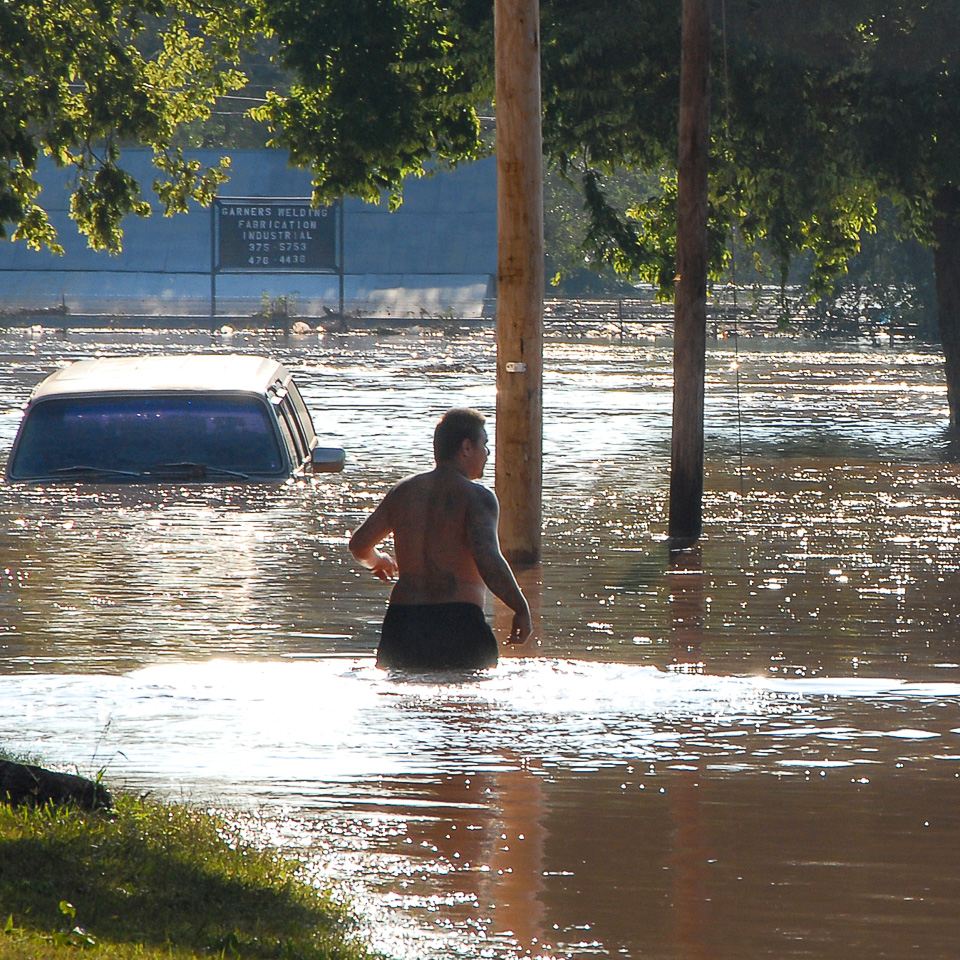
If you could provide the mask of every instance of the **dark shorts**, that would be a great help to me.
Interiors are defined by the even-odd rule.
[[[435,670],[474,670],[495,666],[498,661],[498,644],[481,608],[473,603],[461,602],[423,605],[390,605],[384,619],[376,661],[379,667]]]

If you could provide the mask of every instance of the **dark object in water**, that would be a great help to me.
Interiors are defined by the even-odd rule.
[[[41,805],[49,802],[58,805],[74,804],[86,810],[112,809],[112,800],[109,793],[101,784],[78,775],[55,772],[33,765],[0,760],[0,801],[16,806],[22,804]]]

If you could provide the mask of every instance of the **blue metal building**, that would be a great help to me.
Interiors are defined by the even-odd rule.
[[[257,311],[264,300],[289,299],[297,316],[320,317],[339,310],[341,297],[346,314],[390,318],[479,317],[495,295],[496,257],[496,171],[493,157],[405,184],[403,205],[397,212],[349,198],[343,203],[338,262],[343,272],[303,273],[290,270],[213,270],[217,254],[211,210],[196,207],[187,214],[166,218],[156,211],[149,219],[130,217],[124,223],[124,250],[118,257],[91,250],[68,217],[69,173],[48,162],[41,167],[42,199],[65,249],[65,256],[29,250],[25,244],[0,240],[0,311],[65,308],[68,314],[101,314],[135,316],[211,316],[248,316]],[[284,151],[263,150],[232,151],[231,180],[220,189],[220,198],[308,198],[311,192],[309,172],[289,167]],[[156,175],[149,150],[125,150],[121,162],[142,184],[146,195]],[[199,150],[191,154],[206,164],[215,163],[223,151]]]

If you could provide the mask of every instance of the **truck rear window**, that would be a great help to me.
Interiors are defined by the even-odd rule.
[[[271,409],[256,397],[239,395],[140,395],[50,398],[30,408],[23,423],[9,471],[13,479],[42,479],[84,471],[116,471],[120,480],[123,473],[162,475],[163,471],[184,465],[248,475],[283,474],[286,470]]]

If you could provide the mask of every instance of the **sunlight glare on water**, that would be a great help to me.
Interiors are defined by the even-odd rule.
[[[960,744],[947,728],[927,721],[932,705],[956,705],[960,684],[848,679],[778,680],[672,672],[646,666],[526,659],[505,660],[500,667],[472,679],[453,676],[391,677],[367,661],[335,659],[269,662],[229,660],[147,666],[125,675],[29,675],[0,677],[0,723],[8,748],[38,753],[65,764],[78,759],[108,764],[113,778],[138,783],[163,778],[189,784],[197,772],[235,794],[248,795],[268,804],[303,783],[351,778],[515,766],[519,761],[579,770],[637,762],[710,761],[714,766],[743,753],[742,735],[769,747],[752,768],[768,772],[829,741],[845,740],[844,762],[876,762],[877,739],[919,740],[944,736],[943,753],[960,759]],[[857,719],[857,725],[836,726],[836,711]],[[21,718],[30,722],[25,730],[14,732]]]

